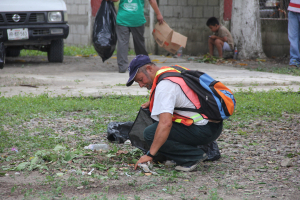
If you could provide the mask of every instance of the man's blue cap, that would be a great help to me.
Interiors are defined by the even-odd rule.
[[[129,78],[126,84],[126,86],[131,86],[134,81],[133,79],[134,79],[137,73],[139,68],[147,64],[151,63],[151,61],[149,57],[145,55],[137,55],[130,63],[128,68],[129,74]]]

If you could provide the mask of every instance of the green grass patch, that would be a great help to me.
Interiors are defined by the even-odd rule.
[[[68,138],[54,137],[58,135],[52,128],[42,128],[36,127],[31,129],[23,125],[33,119],[37,120],[38,118],[42,121],[48,119],[62,118],[69,113],[74,112],[78,113],[73,116],[74,120],[83,118],[92,119],[91,124],[88,128],[84,127],[78,127],[73,124],[69,124],[63,131],[78,131],[83,134],[98,134],[105,133],[108,123],[112,121],[117,121],[122,122],[134,120],[141,104],[148,100],[143,96],[103,96],[102,98],[86,97],[49,97],[47,93],[39,96],[24,96],[0,97],[0,129],[1,133],[0,152],[2,153],[7,151],[13,147],[22,147],[25,151],[29,148],[34,149],[52,149],[57,145],[70,140],[80,139],[79,135]],[[293,92],[287,92],[275,90],[267,92],[254,92],[250,90],[245,92],[240,91],[235,93],[237,104],[234,115],[229,119],[232,121],[237,121],[241,124],[245,124],[254,119],[277,120],[281,118],[283,112],[292,113],[299,112],[300,108],[300,97],[299,93]],[[19,135],[12,135],[4,127],[20,128]],[[88,143],[80,140],[77,144],[77,147],[82,147]],[[226,121],[225,128],[230,125],[231,121]],[[36,132],[40,134],[36,136],[31,134]],[[50,155],[46,155],[47,159],[52,159]]]
[[[242,92],[242,91],[234,93],[237,103],[236,109],[234,115],[229,119],[245,122],[259,118],[262,119],[273,120],[277,120],[281,117],[283,112],[292,113],[299,112],[300,108],[300,92],[284,91],[280,90],[282,89],[277,89],[266,92],[255,92],[250,89],[250,90]]]
[[[134,121],[141,104],[148,100],[146,96],[104,96],[100,98],[88,97],[52,97],[46,94],[36,96],[30,95],[24,96],[0,97],[0,171],[21,171],[25,173],[32,170],[37,170],[45,175],[45,179],[40,184],[51,184],[49,191],[34,192],[29,189],[20,189],[14,186],[10,189],[12,194],[22,191],[23,197],[36,196],[62,196],[65,187],[80,187],[88,188],[93,184],[88,181],[90,177],[81,176],[83,172],[87,173],[92,167],[100,173],[90,175],[104,186],[106,181],[119,179],[119,171],[133,177],[137,176],[124,163],[135,163],[143,153],[139,149],[129,148],[123,145],[109,143],[110,151],[102,153],[83,149],[92,142],[86,138],[93,136],[105,138],[108,123],[114,121],[123,122]],[[255,119],[274,121],[283,119],[282,113],[299,113],[300,107],[300,92],[274,90],[267,92],[255,92],[249,90],[236,92],[235,97],[237,101],[236,111],[230,120],[225,121],[224,130],[237,122],[238,126],[249,123]],[[157,176],[153,177],[153,181],[139,186],[134,178],[127,184],[139,191],[156,188],[156,179],[169,184],[185,178],[185,174],[171,169],[164,168],[158,163]],[[183,188],[166,184],[160,192],[174,194]],[[216,190],[209,190],[208,199],[222,199]],[[66,181],[61,181],[61,175],[74,171]],[[234,184],[236,190],[245,186]],[[295,157],[297,153],[290,153],[287,157]],[[249,145],[256,146],[257,142],[253,141]],[[108,185],[105,190],[106,194],[110,189]],[[247,134],[241,131],[237,134],[242,135]],[[189,181],[195,181],[192,177]],[[103,197],[100,193],[98,198]],[[12,150],[17,148],[18,152]]]
[[[251,70],[264,72],[268,72],[280,74],[288,74],[296,76],[300,76],[300,69],[298,68],[293,68],[288,65],[284,66],[286,67],[273,67],[269,68],[267,67],[261,66],[255,69],[249,69]]]
[[[98,55],[93,46],[69,46],[65,45],[64,48],[64,55],[67,56],[74,56],[78,55],[85,56],[89,56]],[[21,51],[20,56],[47,56],[47,53],[45,52],[40,51],[36,50],[30,50],[24,49],[22,50]],[[116,51],[115,52],[116,54]]]
[[[98,54],[95,50],[93,46],[69,46],[65,45],[64,48],[64,55],[67,56],[98,56]],[[20,56],[24,57],[25,56],[47,56],[47,52],[44,52],[36,50],[30,50],[24,49],[20,51]],[[128,53],[128,55],[135,55],[135,51],[133,50],[129,50]],[[118,54],[117,53],[116,49],[113,54],[114,55]]]

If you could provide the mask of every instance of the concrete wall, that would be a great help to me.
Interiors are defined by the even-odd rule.
[[[208,36],[212,33],[206,25],[207,18],[214,16],[218,18],[226,27],[230,27],[229,21],[223,21],[223,0],[157,0],[164,19],[174,30],[188,37],[187,47],[183,50],[183,54],[196,55],[202,55],[208,53]],[[70,32],[68,37],[65,41],[65,44],[70,45],[92,45],[92,31],[94,20],[92,13],[91,0],[64,0],[67,5],[69,20]],[[275,56],[281,56],[285,54],[289,55],[289,44],[287,32],[288,20],[261,20],[263,49],[265,53],[268,57]],[[153,39],[152,32],[156,20],[156,16],[150,5],[148,0],[145,0],[145,17],[147,21],[145,25],[145,34],[144,34],[147,50],[149,53],[166,55],[168,52],[158,46]],[[129,47],[130,50],[134,50],[133,42],[131,36]]]
[[[208,51],[208,36],[212,33],[206,25],[207,18],[214,16],[218,18],[220,17],[220,0],[159,0],[159,7],[165,20],[169,25],[174,30],[188,37],[187,45],[185,49],[183,49],[183,54],[197,55],[202,54],[206,54]],[[158,48],[158,54],[165,54],[168,53],[161,48]]]
[[[70,45],[76,45],[80,46],[87,45],[91,45],[92,22],[91,13],[91,5],[90,0],[64,0],[67,6],[68,18],[69,22],[68,23],[70,27],[69,35],[67,39],[65,39],[65,44]]]
[[[289,50],[290,46],[288,38],[288,20],[271,20],[267,19],[269,20],[261,20],[262,37],[263,49],[267,57],[278,56],[289,55]]]
[[[76,45],[80,46],[85,45],[92,45],[92,33],[95,16],[92,15],[93,10],[92,6],[97,7],[94,10],[94,15],[96,15],[95,10],[98,10],[99,6],[99,1],[89,0],[64,0],[67,6],[67,10],[68,14],[70,30],[68,38],[65,40],[65,44],[70,45]],[[155,42],[152,36],[152,33],[154,21],[154,12],[152,8],[150,8],[149,0],[145,0],[145,17],[147,21],[145,25],[145,33],[144,35],[145,39],[146,47],[149,53],[154,53],[155,49]],[[132,37],[130,37],[129,49],[134,51],[134,47]]]

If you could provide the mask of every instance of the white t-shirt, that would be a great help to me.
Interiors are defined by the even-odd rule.
[[[196,108],[195,107],[192,102],[188,99],[178,84],[172,82],[172,81],[168,80],[164,80],[160,81],[155,90],[153,106],[151,116],[154,120],[159,121],[159,115],[162,113],[168,113],[173,114],[173,111],[174,112],[181,115],[189,117],[199,114],[195,112],[186,111],[174,110],[175,107],[194,108]],[[208,122],[208,120],[204,119],[194,123],[196,125],[206,125]]]
[[[288,11],[290,11],[300,13],[300,7],[299,9],[300,3],[300,1],[298,0],[290,0],[290,5],[289,3]]]

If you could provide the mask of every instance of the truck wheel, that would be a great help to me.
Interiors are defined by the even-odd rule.
[[[0,55],[0,69],[3,69],[5,64],[5,58],[6,56],[4,51],[4,53],[1,57]]]
[[[6,56],[9,57],[18,57],[20,54],[21,49],[15,48],[8,48],[6,51]]]
[[[0,69],[3,69],[5,62],[6,51],[5,48],[4,44],[1,42],[0,43]]]
[[[58,39],[60,40],[52,40],[49,48],[47,53],[48,57],[48,61],[51,62],[63,62],[64,46],[63,39]]]

